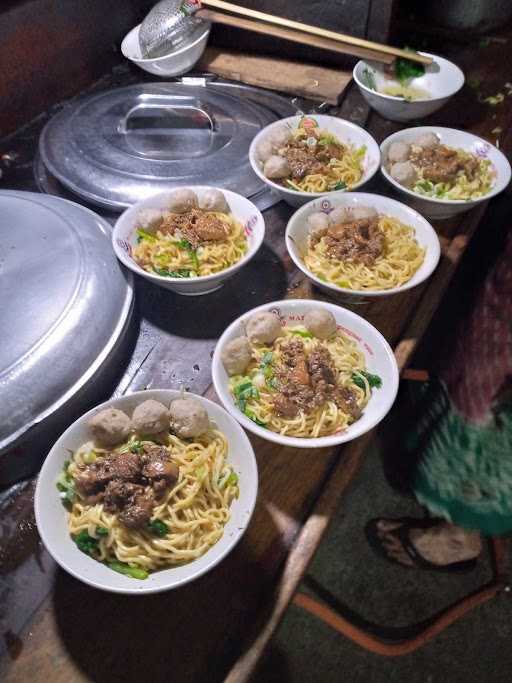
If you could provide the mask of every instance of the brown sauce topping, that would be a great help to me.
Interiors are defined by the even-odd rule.
[[[164,495],[166,491],[174,485],[178,478],[179,470],[165,447],[156,446],[144,446],[143,454],[125,453],[111,453],[91,464],[80,468],[80,472],[75,478],[75,485],[78,492],[88,504],[103,502],[106,510],[112,513],[118,513],[119,520],[128,528],[139,528],[144,526],[150,521],[156,501]]]
[[[293,179],[298,180],[309,174],[326,173],[328,170],[327,165],[331,158],[341,159],[345,153],[345,148],[342,144],[331,143],[324,145],[317,144],[312,146],[308,145],[304,140],[293,140],[279,150],[279,154],[286,158],[291,169],[291,175]]]
[[[331,399],[343,410],[357,420],[361,413],[355,393],[348,388],[337,386],[334,361],[328,349],[322,346],[317,347],[308,356],[305,351],[303,342],[297,339],[293,339],[282,346],[282,351],[284,366],[277,374],[279,385],[279,391],[274,398],[274,410],[277,415],[288,418],[296,417],[301,410],[308,414]]]
[[[464,172],[470,181],[473,179],[479,168],[479,163],[477,159],[473,157],[466,159],[460,159],[456,150],[450,148],[444,145],[439,144],[426,148],[422,148],[417,152],[411,153],[411,160],[414,164],[422,169],[424,178],[434,183],[439,183],[454,182],[459,172]]]
[[[329,226],[326,238],[329,256],[338,260],[360,262],[367,266],[372,266],[383,253],[384,247],[384,235],[378,224],[378,219],[361,219]]]
[[[219,241],[227,239],[230,229],[228,224],[212,213],[206,212],[197,209],[193,209],[185,214],[171,214],[165,217],[159,229],[163,234],[175,235],[178,231],[180,236],[190,242],[194,249],[201,245],[200,244],[212,241]]]

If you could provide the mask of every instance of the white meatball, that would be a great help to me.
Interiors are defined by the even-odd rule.
[[[417,178],[417,173],[414,167],[411,162],[408,161],[404,162],[400,162],[396,163],[391,167],[390,172],[391,177],[399,183],[405,186],[409,186],[413,185]]]
[[[402,162],[407,160],[410,155],[410,145],[404,142],[399,141],[391,144],[388,150],[387,156],[390,163]]]
[[[268,138],[261,141],[258,146],[257,151],[257,155],[260,161],[264,163],[273,155],[274,151],[274,146],[270,138]]]
[[[193,209],[198,208],[198,199],[196,194],[194,191],[187,189],[179,189],[173,192],[169,200],[169,211],[176,213],[184,213]]]
[[[268,344],[272,343],[282,333],[282,326],[278,317],[272,313],[264,312],[254,314],[248,321],[246,328],[248,338],[252,343]]]
[[[208,430],[209,426],[209,419],[206,411],[200,402],[192,398],[185,397],[172,401],[170,408],[170,426],[174,433],[183,438],[194,438],[199,436]]]
[[[221,191],[213,189],[212,190],[208,190],[199,198],[199,207],[206,211],[212,211],[225,213],[229,213],[230,210],[224,195]]]
[[[283,157],[277,155],[273,155],[264,164],[263,172],[266,177],[270,179],[279,179],[289,177],[291,174],[291,170],[287,160]]]
[[[160,210],[154,209],[144,209],[139,212],[137,216],[138,227],[150,231],[155,231],[160,225],[164,217],[164,212]]]
[[[309,233],[318,237],[320,237],[325,234],[329,226],[329,218],[325,213],[321,212],[317,212],[312,214],[308,217],[307,221],[309,228]]]
[[[372,207],[357,206],[352,209],[351,214],[352,220],[374,219],[378,217],[377,211]]]
[[[332,211],[329,215],[329,222],[331,225],[335,225],[348,222],[352,220],[352,216],[350,210],[345,207],[338,207]]]
[[[320,308],[309,310],[304,317],[304,325],[314,336],[320,339],[327,339],[335,334],[337,328],[335,318],[329,311]]]
[[[234,339],[227,343],[223,349],[221,354],[221,358],[226,371],[230,375],[234,375],[243,374],[247,368],[250,362],[252,357],[250,344],[248,340],[245,336],[241,336]]]
[[[270,137],[270,140],[274,148],[274,149],[278,149],[286,145],[289,141],[291,137],[291,132],[288,127],[282,126],[284,127],[279,128],[273,132]]]
[[[143,402],[136,407],[132,415],[132,424],[134,429],[140,434],[144,434],[151,435],[160,433],[169,428],[169,412],[165,405],[155,400],[150,399]]]
[[[422,134],[413,140],[413,144],[417,146],[425,148],[432,147],[439,144],[439,139],[436,134],[431,132]]]
[[[131,419],[123,412],[114,408],[108,408],[99,412],[90,419],[88,423],[95,442],[100,446],[108,447],[117,445],[123,441],[128,435],[131,429]]]

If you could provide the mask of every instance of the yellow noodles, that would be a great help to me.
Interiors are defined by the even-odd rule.
[[[336,385],[349,388],[355,394],[358,407],[363,410],[372,394],[367,379],[362,375],[358,375],[365,388],[358,387],[353,380],[353,373],[366,368],[365,357],[356,342],[339,330],[333,338],[322,340],[315,338],[304,338],[293,334],[293,330],[304,331],[305,327],[299,327],[284,328],[282,336],[277,339],[271,347],[253,345],[252,349],[253,359],[246,374],[258,389],[259,398],[249,398],[246,403],[246,414],[252,415],[268,429],[283,435],[308,438],[326,436],[344,431],[354,420],[352,416],[342,411],[331,399],[307,414],[302,411],[294,418],[279,417],[273,410],[273,401],[276,391],[270,388],[267,383],[261,381],[261,363],[265,354],[272,353],[272,366],[279,367],[282,363],[282,345],[293,339],[300,339],[304,344],[304,348],[307,355],[316,348],[323,345],[328,349],[334,361],[336,374]],[[243,377],[235,376],[230,379],[230,392],[235,395],[235,386],[243,381]]]
[[[186,277],[207,276],[226,269],[239,261],[247,251],[247,242],[242,224],[237,221],[230,215],[218,212],[208,212],[229,226],[230,230],[227,239],[208,242],[200,246],[194,251],[181,246],[183,241],[174,236],[157,231],[152,240],[142,237],[133,250],[133,257],[144,270],[164,275],[180,274],[173,276]]]
[[[425,256],[425,249],[419,246],[414,236],[414,229],[389,216],[379,216],[379,227],[384,234],[384,250],[383,255],[378,257],[372,266],[368,266],[361,262],[338,260],[329,255],[325,237],[312,246],[310,237],[304,263],[311,272],[324,281],[346,289],[357,290],[370,290],[379,291],[401,286],[408,282],[422,264]]]
[[[79,500],[73,504],[68,520],[69,531],[74,536],[82,531],[99,540],[97,560],[109,562],[116,560],[151,571],[189,562],[201,556],[222,537],[224,527],[230,517],[230,506],[234,498],[238,497],[238,487],[235,476],[226,461],[228,446],[225,436],[219,430],[210,430],[193,442],[186,442],[170,434],[167,446],[173,460],[179,467],[179,478],[175,485],[154,508],[152,520],[157,519],[166,524],[169,530],[163,537],[157,537],[148,531],[128,528],[118,521],[116,514],[105,512],[102,502],[91,506]],[[68,470],[72,477],[78,473],[77,464],[83,462],[80,449],[74,456]],[[108,536],[97,536],[97,526],[108,529]]]

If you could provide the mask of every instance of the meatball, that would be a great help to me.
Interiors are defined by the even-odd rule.
[[[373,207],[357,206],[352,209],[351,214],[351,220],[368,220],[377,219],[378,215],[377,211]]]
[[[349,209],[345,207],[338,207],[332,211],[329,215],[329,222],[333,225],[348,222],[352,220],[351,213]]]
[[[224,366],[228,374],[231,375],[243,374],[247,368],[251,360],[251,349],[250,344],[247,338],[243,336],[230,340],[225,346],[221,354],[221,358]]]
[[[132,415],[132,424],[134,429],[140,434],[144,434],[151,435],[159,433],[169,428],[169,412],[165,405],[155,400],[150,399],[143,402],[136,407]]]
[[[425,148],[432,147],[439,144],[439,139],[435,133],[430,132],[422,134],[413,140],[413,144],[417,146]]]
[[[199,207],[206,211],[212,211],[224,213],[229,213],[230,210],[224,195],[221,191],[212,189],[213,190],[206,190],[199,200]]]
[[[390,163],[402,162],[408,160],[410,153],[410,145],[404,142],[399,141],[391,144],[388,150],[387,156]]]
[[[194,438],[199,436],[208,430],[209,426],[209,420],[207,412],[200,402],[193,398],[184,397],[173,401],[170,407],[170,418],[171,428],[175,434],[183,438]]]
[[[254,343],[269,344],[273,342],[282,332],[282,326],[280,321],[276,315],[266,312],[261,312],[253,315],[248,321],[246,327],[247,335],[250,341]]]
[[[399,183],[409,187],[413,185],[417,178],[417,173],[411,162],[407,161],[405,162],[398,162],[393,165],[390,170],[391,177]]]
[[[198,208],[198,199],[196,194],[194,191],[187,189],[180,189],[173,192],[169,201],[169,211],[176,213],[183,213]]]
[[[319,308],[309,310],[304,317],[304,325],[314,336],[320,339],[327,339],[335,334],[337,328],[334,316],[329,311]]]
[[[260,161],[264,163],[273,155],[274,151],[274,146],[272,143],[271,139],[268,138],[261,141],[258,146],[257,151],[257,155]]]
[[[131,427],[131,419],[123,412],[114,408],[107,408],[97,413],[88,421],[94,440],[98,445],[107,447],[114,446],[122,442],[129,434]]]
[[[277,155],[273,155],[265,162],[263,170],[265,176],[270,179],[280,179],[288,177],[291,175],[291,170],[287,160],[283,157]]]
[[[289,141],[291,137],[291,132],[289,128],[283,126],[271,133],[270,140],[274,148],[274,149],[278,149],[286,145]]]
[[[164,216],[164,212],[160,210],[148,208],[140,211],[137,217],[138,227],[150,231],[156,231],[160,226],[163,220]]]
[[[310,234],[320,237],[326,232],[329,226],[329,218],[325,213],[321,212],[317,212],[310,215],[307,220],[310,230],[309,229]]]

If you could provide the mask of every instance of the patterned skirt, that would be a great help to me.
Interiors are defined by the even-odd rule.
[[[414,429],[407,433],[404,445],[407,456],[419,456],[413,483],[414,494],[432,513],[465,528],[475,529],[489,535],[503,534],[512,530],[512,231],[510,231],[504,249],[487,276],[470,313],[454,327],[452,349],[441,362],[437,376],[425,385],[412,385],[411,389],[416,418]]]

